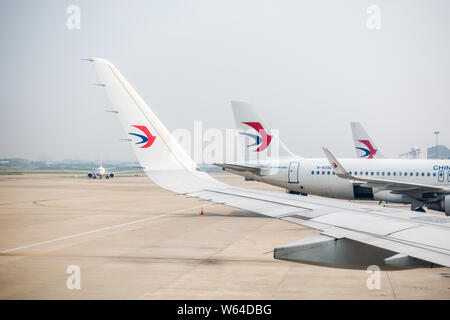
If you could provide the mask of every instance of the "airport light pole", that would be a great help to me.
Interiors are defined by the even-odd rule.
[[[436,138],[435,142],[436,141],[435,145],[436,149],[436,158],[439,159],[438,144],[438,134],[440,133],[439,131],[435,131],[434,133],[436,137],[435,140]]]

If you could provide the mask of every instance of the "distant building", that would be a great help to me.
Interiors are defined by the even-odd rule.
[[[418,147],[414,147],[413,149],[412,147],[410,151],[399,155],[399,158],[402,159],[420,159],[421,157],[421,149]]]
[[[428,148],[427,149],[427,159],[450,159],[450,149],[449,149],[444,145],[438,145],[437,147],[435,146]]]

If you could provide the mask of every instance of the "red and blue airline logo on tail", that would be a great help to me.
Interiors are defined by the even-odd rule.
[[[252,151],[259,152],[264,150],[270,145],[272,138],[273,137],[266,132],[266,131],[259,122],[241,122],[244,124],[249,126],[258,132],[259,135],[252,134],[248,133],[240,133],[240,134],[248,136],[254,139],[256,141],[252,144],[246,146],[248,147],[255,146],[258,146],[258,148]]]
[[[150,132],[146,126],[138,125],[134,125],[132,126],[138,129],[144,133],[144,135],[135,133],[130,133],[128,134],[133,135],[140,138],[142,140],[138,142],[136,142],[137,145],[144,144],[139,148],[149,148],[154,142],[156,138],[156,136],[153,136]]]
[[[368,159],[372,159],[375,155],[377,153],[377,149],[374,149],[374,148],[369,140],[357,140],[366,146],[368,148],[356,147],[356,148],[366,153],[360,157],[362,158],[367,157]]]

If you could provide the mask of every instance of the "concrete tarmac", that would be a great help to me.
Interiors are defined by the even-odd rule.
[[[264,217],[222,205],[217,205],[171,193],[156,186],[145,176],[127,176],[106,180],[90,180],[82,176],[59,174],[26,174],[0,177],[0,299],[450,299],[450,269],[444,268],[381,272],[380,289],[368,289],[367,282],[370,275],[364,270],[336,269],[282,261],[273,259],[273,248],[316,233],[316,231],[283,221]],[[277,188],[255,182],[244,182],[243,178],[225,174],[215,174],[218,179],[230,184],[254,188],[283,191]],[[79,273],[66,273],[70,265],[79,268],[80,289],[69,289],[66,283]]]

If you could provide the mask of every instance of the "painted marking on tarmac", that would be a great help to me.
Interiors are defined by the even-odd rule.
[[[153,220],[170,215],[184,212],[203,207],[205,205],[200,205],[189,208],[178,210],[165,214],[147,218],[136,220],[129,222],[124,223],[110,226],[70,235],[50,240],[38,242],[31,244],[9,249],[4,250],[0,252],[0,254],[3,254],[12,252],[17,251],[22,249],[26,249],[55,242],[70,239],[79,237],[91,234],[119,228],[131,225],[145,222]]]

